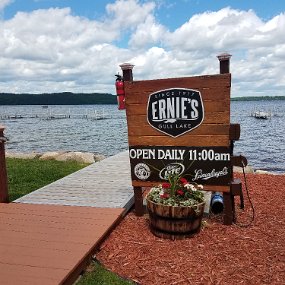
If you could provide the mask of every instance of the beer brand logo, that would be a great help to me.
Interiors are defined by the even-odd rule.
[[[169,175],[175,175],[179,176],[180,175],[184,172],[185,168],[185,166],[183,164],[179,163],[171,163],[167,165],[159,172],[159,175],[160,179],[164,180],[168,180],[169,179]]]
[[[202,122],[204,118],[204,107],[200,92],[192,89],[178,88],[167,89],[158,91],[149,95],[147,110],[148,122],[151,126],[161,132],[173,137],[177,137],[198,127]]]
[[[134,173],[137,178],[141,180],[147,180],[149,177],[151,173],[149,166],[143,163],[139,163],[135,166],[134,171]]]

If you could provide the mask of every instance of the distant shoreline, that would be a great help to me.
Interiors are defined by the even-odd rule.
[[[12,106],[17,105],[40,105],[44,106],[53,105],[104,105],[102,104],[112,105],[117,104],[117,100],[116,96],[109,93],[82,93],[62,92],[57,93],[48,93],[36,94],[24,93],[20,94],[10,93],[0,93],[0,105]],[[285,96],[247,96],[245,97],[233,97],[229,100],[234,101],[266,101],[285,100]]]
[[[117,104],[117,99],[114,95],[107,93],[80,93],[64,92],[59,93],[33,94],[24,94],[4,93],[0,93],[0,105],[40,105],[44,106],[49,105],[85,105],[94,104],[94,105],[101,104],[99,105],[106,104]]]
[[[248,96],[244,97],[233,97],[232,96],[231,101],[270,101],[281,100],[285,100],[285,96],[253,96],[251,97]]]

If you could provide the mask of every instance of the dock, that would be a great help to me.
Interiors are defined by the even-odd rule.
[[[46,285],[73,284],[90,261],[92,256],[100,244],[112,230],[118,224],[134,203],[133,190],[131,183],[130,168],[128,157],[128,152],[123,152],[116,155],[102,160],[18,199],[12,203],[0,204],[0,285],[11,284],[39,284]]]
[[[85,112],[81,113],[72,113],[70,110],[66,113],[58,113],[54,112],[51,108],[50,110],[44,109],[45,111],[39,113],[21,114],[0,114],[0,120],[9,120],[30,119],[40,119],[45,120],[66,119],[78,119],[97,120],[110,119],[111,115],[107,113],[103,110],[102,111],[92,110],[87,110],[86,108]]]

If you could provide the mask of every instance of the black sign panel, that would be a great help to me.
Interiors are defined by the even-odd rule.
[[[230,152],[228,147],[195,147],[151,146],[137,146],[135,147],[130,147],[129,152],[131,167],[132,180],[143,181],[151,181],[155,182],[168,180],[169,174],[177,174],[183,176],[190,182],[194,182],[202,184],[215,185],[225,185],[229,183],[231,179],[231,173]]]
[[[202,122],[204,118],[204,110],[203,103],[200,92],[192,89],[178,88],[167,89],[158,91],[149,95],[148,105],[147,107],[148,123],[154,128],[172,137],[177,137],[198,127]]]

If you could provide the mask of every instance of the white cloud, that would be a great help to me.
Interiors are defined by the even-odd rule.
[[[120,69],[118,65],[123,62],[130,62],[136,65],[134,69],[134,79],[143,79],[185,76],[219,73],[219,65],[216,55],[226,50],[232,54],[231,69],[233,76],[233,95],[253,95],[257,92],[264,95],[270,94],[284,95],[285,81],[284,73],[285,65],[285,13],[278,15],[266,21],[259,18],[252,10],[242,11],[226,8],[213,12],[207,12],[195,15],[172,33],[158,21],[155,12],[158,7],[154,2],[145,2],[133,0],[118,0],[112,4],[107,4],[105,18],[100,20],[92,20],[75,16],[71,8],[38,10],[28,13],[19,12],[12,19],[0,21],[0,92],[51,92],[55,91],[114,92],[114,76]],[[9,2],[0,0],[0,7]]]
[[[2,10],[7,6],[13,2],[13,0],[0,0],[0,12]]]
[[[155,6],[155,2],[148,2],[140,4],[138,0],[117,0],[115,3],[106,5],[108,16],[112,18],[112,26],[122,29],[129,28],[134,29],[136,26],[145,21],[149,14],[153,13]]]
[[[153,45],[159,43],[162,39],[167,31],[165,27],[155,22],[155,17],[154,19],[153,15],[148,15],[144,22],[140,23],[135,31],[131,36],[129,43],[131,47],[136,48],[144,48],[151,44]]]

